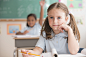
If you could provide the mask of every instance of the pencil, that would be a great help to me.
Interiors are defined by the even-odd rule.
[[[40,55],[29,53],[27,54],[31,55],[40,56]]]
[[[32,28],[27,31],[30,31],[34,28]]]
[[[40,56],[40,55],[29,53],[27,54],[31,55]],[[25,52],[20,52],[26,54],[28,53]]]

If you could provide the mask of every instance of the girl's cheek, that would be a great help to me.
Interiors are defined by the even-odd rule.
[[[49,20],[49,24],[53,23],[52,22],[52,20]]]
[[[65,23],[66,22],[60,22],[59,24],[61,25]]]

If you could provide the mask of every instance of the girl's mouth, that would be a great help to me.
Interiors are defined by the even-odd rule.
[[[52,25],[55,26],[60,26],[58,25]]]

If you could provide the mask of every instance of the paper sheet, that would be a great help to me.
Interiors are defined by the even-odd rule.
[[[21,38],[28,38],[35,37],[39,37],[39,35],[12,35],[12,37]]]

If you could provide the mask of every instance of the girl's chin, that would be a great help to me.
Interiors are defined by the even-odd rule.
[[[56,30],[57,32],[58,29],[57,28],[53,28],[54,32]]]
[[[30,27],[33,27],[31,24]]]

